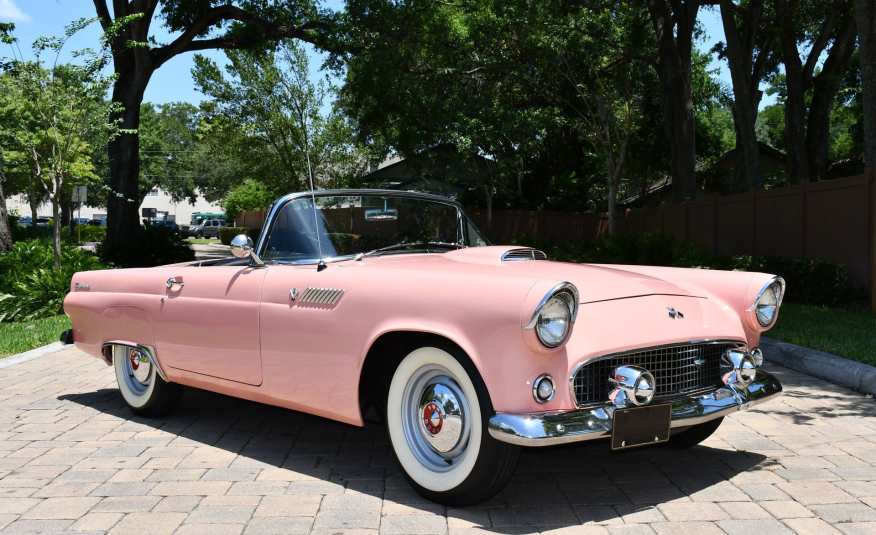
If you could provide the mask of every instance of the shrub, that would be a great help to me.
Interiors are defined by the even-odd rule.
[[[117,244],[110,244],[105,241],[98,245],[98,255],[105,263],[124,268],[141,267],[151,267],[194,260],[194,252],[185,241],[183,237],[174,230],[163,226],[147,226],[136,233],[133,239]]]
[[[88,252],[66,244],[62,245],[61,269],[54,269],[54,252],[52,240],[44,239],[17,242],[14,250],[0,254],[0,273],[5,274],[0,280],[0,321],[23,321],[52,316],[61,313],[64,298],[69,291],[72,277],[76,272],[103,269],[107,268],[95,256]]]
[[[88,225],[81,225],[78,229],[74,227],[73,235],[71,238],[65,231],[64,236],[73,241],[81,241],[82,243],[89,242],[103,242],[106,238],[106,227],[102,226]]]
[[[242,234],[246,234],[256,243],[261,232],[261,228],[231,227],[225,227],[219,229],[219,236],[220,240],[223,245],[230,245],[232,239],[238,235]]]
[[[21,226],[16,224],[15,226],[10,225],[10,229],[13,241],[14,242],[24,242],[22,241],[51,237],[53,233],[53,229],[48,227],[43,227]]]
[[[715,268],[762,272],[779,275],[785,279],[787,286],[786,301],[800,304],[836,306],[848,301],[852,298],[844,264],[822,260],[778,257],[742,256],[719,258],[713,264]]]

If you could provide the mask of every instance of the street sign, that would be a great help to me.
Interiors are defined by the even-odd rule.
[[[87,186],[75,186],[73,192],[72,197],[72,201],[74,204],[78,204],[86,202],[87,198]]]

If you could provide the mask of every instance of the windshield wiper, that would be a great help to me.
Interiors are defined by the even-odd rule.
[[[435,246],[448,247],[457,249],[466,248],[467,246],[455,243],[439,242],[405,242],[374,250],[364,254],[356,258],[358,259],[363,257],[375,255],[375,256],[389,252],[398,252],[399,249],[415,246],[425,245],[426,246]]]

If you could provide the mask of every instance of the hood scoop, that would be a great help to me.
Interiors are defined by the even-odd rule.
[[[504,261],[516,261],[539,260],[547,260],[546,254],[542,251],[531,248],[518,248],[509,250],[502,255],[501,260]]]

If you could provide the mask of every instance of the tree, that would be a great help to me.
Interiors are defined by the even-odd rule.
[[[107,241],[115,243],[131,238],[139,227],[138,209],[140,156],[139,147],[140,108],[145,90],[153,73],[176,55],[210,49],[235,50],[255,48],[275,40],[289,38],[317,43],[327,18],[319,13],[313,1],[307,0],[292,3],[279,0],[114,0],[112,16],[105,0],[93,0],[97,15],[105,31],[121,22],[127,23],[110,42],[114,70],[117,77],[113,86],[112,101],[118,105],[112,117],[119,120],[123,133],[109,143],[110,185],[112,192],[107,201],[108,225]],[[171,43],[159,44],[150,34],[150,27],[155,20],[161,20],[170,32],[180,32]]]
[[[785,66],[784,91],[785,120],[790,182],[794,185],[801,178],[821,180],[826,177],[829,157],[830,119],[837,91],[855,47],[857,29],[851,0],[774,0],[781,43],[782,59]],[[805,61],[801,58],[798,43],[809,49]],[[829,46],[829,50],[819,72],[818,65]]]
[[[762,93],[759,89],[759,84],[766,74],[776,39],[775,31],[768,23],[764,0],[753,0],[737,5],[731,0],[720,0],[720,8],[726,43],[718,44],[719,55],[726,57],[731,75],[734,99],[734,112],[736,139],[736,148],[734,188],[735,192],[744,192],[753,188],[763,189],[764,179],[760,164],[760,154],[756,134],[756,121]]]
[[[696,199],[696,119],[691,87],[691,79],[693,52],[693,40],[699,7],[707,2],[699,0],[646,0],[657,42],[658,57],[657,61],[646,59],[651,65],[655,66],[660,80],[660,87],[670,147],[674,202],[682,202],[687,198]]]
[[[214,62],[202,56],[196,56],[193,74],[200,90],[213,99],[217,111],[241,133],[233,139],[244,144],[244,150],[257,167],[269,166],[273,172],[256,173],[271,192],[284,193],[309,188],[309,174],[312,170],[315,187],[344,187],[363,172],[367,162],[350,145],[351,133],[345,117],[336,110],[321,111],[325,100],[334,90],[323,81],[315,84],[309,80],[309,62],[302,46],[291,40],[279,41],[276,51],[227,51],[230,63],[226,68],[227,78]]]
[[[871,175],[876,164],[876,0],[854,0],[855,12],[859,37],[860,57],[860,66],[863,90],[863,98],[864,148],[863,157],[865,166],[870,168]]]
[[[95,20],[82,19],[67,26],[64,37],[39,38],[33,45],[35,61],[24,62],[13,45],[14,58],[5,63],[9,76],[3,77],[5,93],[12,103],[14,115],[19,119],[19,127],[11,130],[15,145],[27,155],[38,183],[50,199],[53,208],[55,267],[60,268],[61,253],[60,242],[61,206],[63,191],[73,177],[87,173],[90,166],[90,148],[84,140],[97,131],[103,139],[111,139],[118,131],[116,123],[109,119],[117,105],[105,105],[104,98],[114,78],[103,75],[102,71],[108,60],[105,47],[97,51],[88,49],[72,53],[78,63],[62,63],[59,58],[66,43],[75,33]],[[54,55],[48,68],[43,66],[45,53]],[[27,124],[34,124],[36,128],[26,128]],[[112,34],[117,28],[111,28],[107,31]]]

